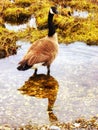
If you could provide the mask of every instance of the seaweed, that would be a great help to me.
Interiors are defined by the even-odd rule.
[[[6,29],[2,27],[0,27],[0,58],[3,58],[17,53],[17,48],[19,47],[16,46],[16,42],[17,38],[13,32],[9,31]]]
[[[12,8],[8,8],[4,11],[3,16],[4,20],[13,24],[16,24],[14,23],[19,24],[24,23],[28,21],[28,20],[31,16],[32,12],[31,14],[28,10],[26,10],[23,8],[14,7]]]
[[[15,3],[17,5],[20,7],[24,7],[22,8],[29,7],[32,3],[34,1],[30,0],[16,0]]]

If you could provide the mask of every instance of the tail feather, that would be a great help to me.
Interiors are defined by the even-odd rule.
[[[17,67],[18,70],[20,71],[24,71],[29,69],[33,66],[29,66],[26,62],[25,64],[22,64]]]

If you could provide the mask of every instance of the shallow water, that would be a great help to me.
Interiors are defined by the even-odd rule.
[[[82,18],[87,18],[89,15],[90,14],[86,11],[77,11],[75,9],[72,15],[72,16]]]
[[[97,103],[98,95],[98,46],[87,46],[86,44],[79,42],[77,42],[73,44],[67,45],[67,46],[63,44],[60,45],[59,53],[57,57],[51,67],[51,76],[58,82],[59,86],[57,92],[57,99],[56,97],[54,104],[53,111],[50,115],[47,111],[48,103],[48,99],[46,98],[34,96],[22,95],[20,91],[17,89],[20,89],[25,83],[25,81],[29,81],[29,79],[32,75],[33,74],[33,70],[31,69],[27,71],[23,72],[21,72],[16,69],[18,63],[25,53],[30,46],[30,44],[22,41],[18,41],[17,43],[18,45],[22,45],[20,49],[18,51],[17,55],[11,56],[0,60],[0,124],[10,124],[13,126],[23,125],[28,123],[30,121],[34,123],[41,124],[47,124],[51,122],[52,115],[56,121],[65,122],[67,122],[83,116],[87,118],[94,116],[98,113],[98,101]],[[45,67],[40,67],[38,71],[39,74],[46,73],[46,70],[47,71]]]
[[[28,28],[28,27],[33,28],[31,27],[36,28],[37,28],[36,21],[35,17],[32,15],[30,19],[29,19],[27,23],[18,25],[13,25],[9,23],[5,23],[5,27],[9,30],[16,31],[14,32],[22,31]]]

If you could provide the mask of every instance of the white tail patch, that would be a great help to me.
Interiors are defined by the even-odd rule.
[[[33,65],[32,68],[35,69],[43,65],[44,62],[40,63],[38,63]]]

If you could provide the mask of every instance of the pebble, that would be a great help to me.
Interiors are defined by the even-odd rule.
[[[58,127],[56,126],[52,126],[48,129],[53,130],[62,130]]]
[[[76,128],[80,127],[80,123],[74,123],[74,125]]]

